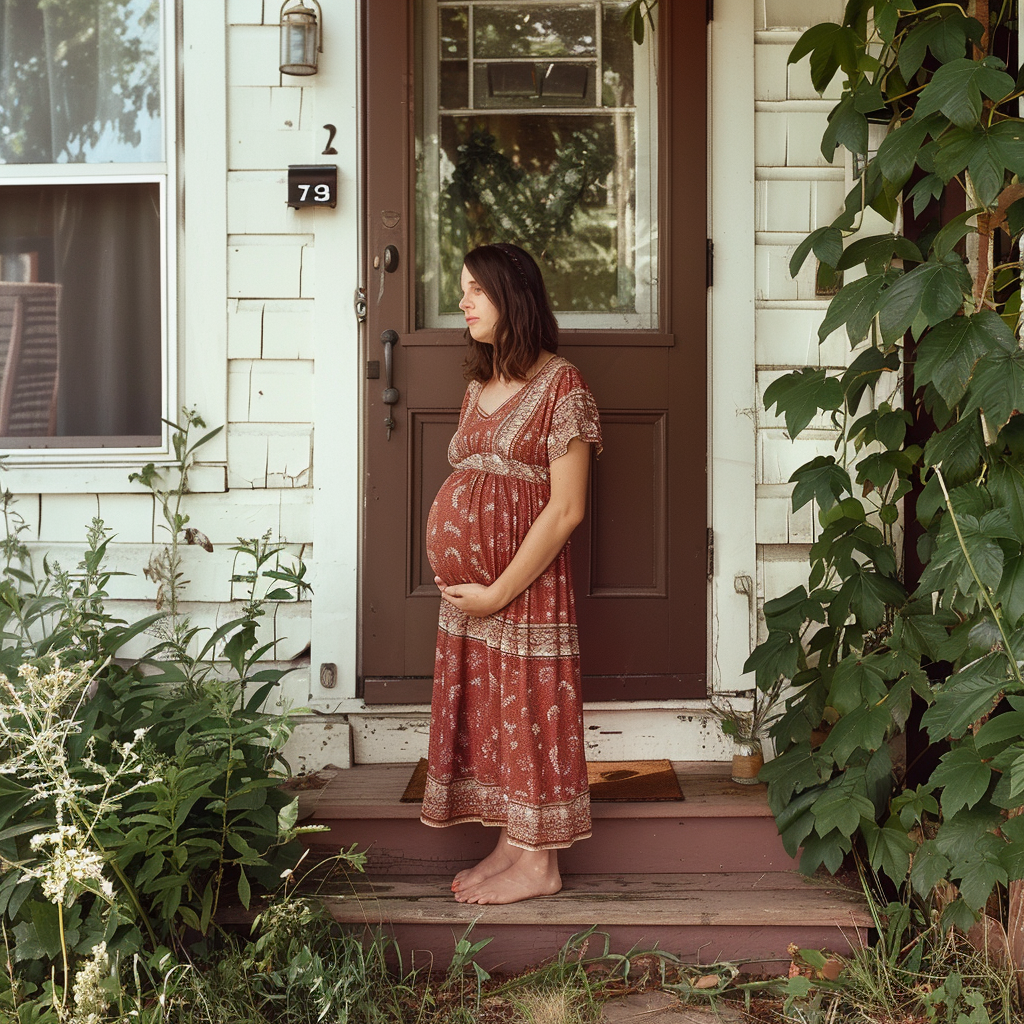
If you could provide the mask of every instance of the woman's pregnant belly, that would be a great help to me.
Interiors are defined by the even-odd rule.
[[[522,490],[533,486],[511,478],[474,470],[456,470],[446,480],[439,490],[429,513],[426,534],[427,556],[432,569],[445,585],[468,582],[490,585],[508,566],[536,513],[528,507],[533,504]]]

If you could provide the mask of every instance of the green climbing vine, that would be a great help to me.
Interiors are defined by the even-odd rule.
[[[810,234],[792,256],[793,275],[814,255],[820,279],[839,286],[818,332],[821,340],[845,330],[853,349],[849,368],[836,372],[810,366],[785,375],[766,388],[764,405],[781,413],[793,438],[824,413],[836,427],[835,455],[820,455],[792,474],[794,510],[813,502],[820,526],[810,553],[809,583],[765,604],[767,636],[746,663],[763,692],[785,678],[792,686],[786,712],[771,729],[778,755],[761,772],[783,840],[805,869],[836,868],[855,847],[876,871],[925,900],[940,883],[952,883],[957,898],[945,902],[945,922],[969,927],[991,896],[1024,872],[1024,775],[1024,353],[1021,347],[1021,235],[1024,230],[1024,123],[1019,116],[1024,74],[1017,73],[1016,2],[914,3],[909,0],[849,0],[841,24],[819,24],[805,32],[790,54],[790,64],[809,58],[812,81],[820,93],[839,75],[844,89],[828,120],[821,151],[831,161],[841,147],[853,153],[856,180],[838,217]],[[871,122],[886,126],[877,150],[869,149]],[[909,763],[893,757],[910,729]]]

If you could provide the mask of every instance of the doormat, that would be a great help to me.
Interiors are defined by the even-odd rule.
[[[668,759],[640,761],[592,762],[587,763],[591,800],[604,802],[627,801],[680,801],[684,799],[674,770]],[[401,802],[422,802],[427,772],[427,759],[421,758],[415,767],[409,782],[401,798]]]

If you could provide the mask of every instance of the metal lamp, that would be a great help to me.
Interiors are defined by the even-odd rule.
[[[280,73],[296,76],[306,76],[316,74],[318,69],[318,56],[322,51],[322,12],[318,0],[311,0],[316,9],[305,7],[306,0],[302,0],[285,10],[289,0],[283,0],[280,16]]]

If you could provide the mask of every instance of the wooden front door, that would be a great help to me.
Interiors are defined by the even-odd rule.
[[[463,252],[481,242],[510,240],[539,258],[562,330],[560,352],[580,368],[601,407],[605,451],[593,468],[589,517],[572,538],[585,700],[634,700],[702,697],[706,694],[707,620],[706,135],[706,29],[703,3],[661,3],[658,28],[642,47],[635,46],[622,20],[625,2],[504,3],[493,0],[369,0],[364,4],[367,316],[365,325],[364,522],[361,574],[361,694],[370,703],[428,702],[439,599],[424,550],[424,527],[433,496],[449,471],[446,454],[463,396],[463,334],[457,287]]]

